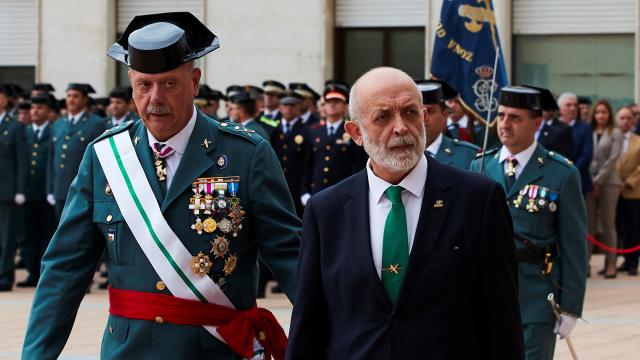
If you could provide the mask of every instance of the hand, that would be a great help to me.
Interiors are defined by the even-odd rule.
[[[48,194],[46,199],[48,203],[52,206],[53,206],[57,203],[56,202],[55,198],[53,194]]]
[[[25,203],[26,199],[25,195],[20,193],[16,193],[14,197],[14,202],[18,205],[22,205]]]
[[[300,199],[303,206],[306,206],[306,204],[308,200],[311,196],[309,193],[306,193],[302,195]]]
[[[554,329],[554,333],[559,334],[562,338],[570,336],[571,333],[575,327],[577,322],[577,317],[567,314],[561,314],[559,319],[556,322]]]

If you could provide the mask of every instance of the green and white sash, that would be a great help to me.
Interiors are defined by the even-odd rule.
[[[216,283],[208,276],[198,276],[189,269],[192,256],[170,227],[163,215],[137,155],[128,132],[124,131],[94,144],[94,148],[113,195],[124,218],[133,235],[155,270],[166,286],[175,297],[192,300],[197,300],[235,309],[231,302]],[[219,340],[224,341],[217,332],[215,326],[204,326],[204,328]]]

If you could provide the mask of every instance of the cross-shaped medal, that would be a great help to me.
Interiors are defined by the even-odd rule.
[[[208,147],[212,142],[205,138],[203,143],[202,144],[204,147],[208,149]]]

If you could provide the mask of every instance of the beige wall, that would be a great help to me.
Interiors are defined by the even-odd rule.
[[[70,82],[89,82],[96,90],[98,95],[106,95],[114,85],[115,79],[115,62],[105,55],[107,49],[115,40],[115,0],[40,0],[40,50],[36,78],[41,82],[51,82],[56,89],[56,96],[63,96],[66,85]]]
[[[323,0],[293,2],[286,0],[243,0],[241,7],[237,1],[220,0],[206,2],[206,24],[220,38],[221,48],[205,57],[205,82],[212,87],[223,91],[228,85],[235,84],[241,85],[250,84],[261,85],[262,81],[268,79],[275,79],[285,83],[300,81],[306,82],[319,92],[324,82],[328,59],[326,46],[327,36],[327,4]]]

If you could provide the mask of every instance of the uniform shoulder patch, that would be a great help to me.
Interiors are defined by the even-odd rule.
[[[495,147],[497,148],[490,149],[486,151],[482,152],[479,152],[477,155],[476,153],[476,158],[480,158],[485,156],[494,155],[499,151],[500,147]]]
[[[255,130],[249,129],[239,124],[235,124],[231,122],[221,122],[218,126],[219,130],[225,133],[232,134],[252,142],[253,144],[257,145],[261,141],[262,137],[255,132]]]
[[[573,162],[565,157],[561,155],[556,152],[552,151],[548,151],[548,157],[566,166],[572,166],[573,164]]]
[[[460,141],[456,139],[454,139],[455,146],[458,146],[467,148],[475,150],[477,153],[480,149],[480,147],[472,143],[464,141]]]
[[[134,122],[135,121],[127,121],[122,124],[109,129],[105,130],[105,132],[99,136],[94,140],[94,143],[102,140],[109,137],[127,130],[133,126]]]

